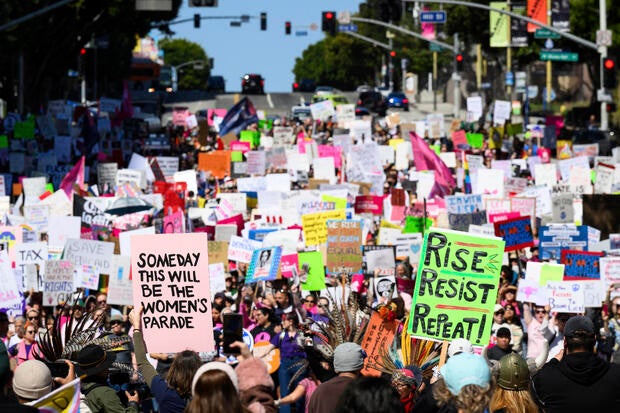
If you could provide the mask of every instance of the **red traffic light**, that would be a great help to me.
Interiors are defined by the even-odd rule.
[[[334,16],[332,12],[326,12],[325,14],[325,18],[328,19],[332,19]]]
[[[462,62],[463,60],[463,55],[461,54],[457,54],[456,57],[456,61],[458,62]]]
[[[615,63],[613,59],[606,58],[605,60],[604,58],[604,67],[605,69],[610,70],[614,69],[615,65]]]
[[[86,48],[81,48],[80,53],[80,55],[85,55],[87,53]]]
[[[396,52],[394,51],[390,51],[390,55],[391,57],[395,57],[396,56]]]

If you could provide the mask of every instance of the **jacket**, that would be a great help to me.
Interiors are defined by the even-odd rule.
[[[240,399],[243,405],[252,413],[276,413],[277,409],[274,403],[272,394],[274,389],[274,384],[264,362],[258,359],[250,358],[240,362],[235,370],[238,378]]]
[[[545,364],[532,380],[532,390],[535,397],[546,413],[565,412],[585,412],[620,411],[620,391],[618,391],[620,380],[620,365],[611,364],[601,359],[591,352],[580,352],[565,355],[560,362],[555,358]]]
[[[111,387],[94,382],[81,382],[81,392],[85,395],[86,401],[92,412],[93,413],[138,413],[138,406],[134,403],[130,403],[129,407],[124,406],[115,391]]]

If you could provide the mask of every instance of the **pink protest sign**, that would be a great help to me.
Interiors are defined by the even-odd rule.
[[[291,278],[295,275],[296,269],[298,266],[298,257],[297,253],[292,253],[294,254],[281,255],[280,268],[282,277],[287,278]]]
[[[189,349],[199,352],[214,351],[213,328],[211,314],[211,304],[210,281],[208,265],[208,236],[204,233],[137,235],[132,237],[131,258],[131,269],[133,277],[133,299],[135,307],[142,306],[144,310],[142,321],[143,333],[150,352],[173,353]]]
[[[318,153],[320,158],[328,157],[332,157],[334,160],[334,164],[335,168],[341,168],[342,164],[342,160],[341,155],[342,151],[342,147],[338,146],[322,145],[318,145]]]
[[[383,196],[367,195],[356,196],[354,207],[356,214],[365,213],[370,213],[376,215],[381,215],[383,212]]]
[[[208,109],[207,112],[207,122],[209,126],[220,125],[218,124],[222,122],[221,121],[225,116],[227,112],[227,109],[219,109],[215,108],[217,109]]]
[[[230,150],[232,151],[236,151],[244,153],[249,152],[251,149],[251,142],[233,141],[230,144]]]

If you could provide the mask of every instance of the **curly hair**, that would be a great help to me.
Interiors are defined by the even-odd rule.
[[[494,387],[494,379],[489,385],[482,387],[471,384],[462,387],[458,395],[452,394],[446,385],[443,379],[439,379],[433,386],[433,395],[440,407],[445,405],[454,407],[463,413],[483,413],[489,406]]]
[[[529,390],[519,390],[517,391],[507,390],[500,387],[497,387],[493,393],[490,403],[490,411],[494,411],[502,409],[507,413],[538,413],[539,409]]]

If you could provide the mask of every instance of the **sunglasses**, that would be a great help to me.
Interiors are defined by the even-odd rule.
[[[28,334],[33,334],[36,332],[34,330],[30,330],[25,332]]]
[[[307,303],[315,303],[315,301],[313,300],[303,300]]]
[[[120,325],[122,323],[119,321],[114,321],[110,322],[110,325],[112,326],[116,325]]]
[[[504,311],[498,311],[493,314],[499,315],[503,315],[504,313]]]
[[[97,303],[100,304],[105,304],[108,302],[105,300],[99,301],[98,299]]]
[[[28,317],[28,320],[36,320],[39,318],[36,316],[32,317]]]
[[[538,313],[545,314],[548,312],[545,310],[536,310],[535,312]]]

